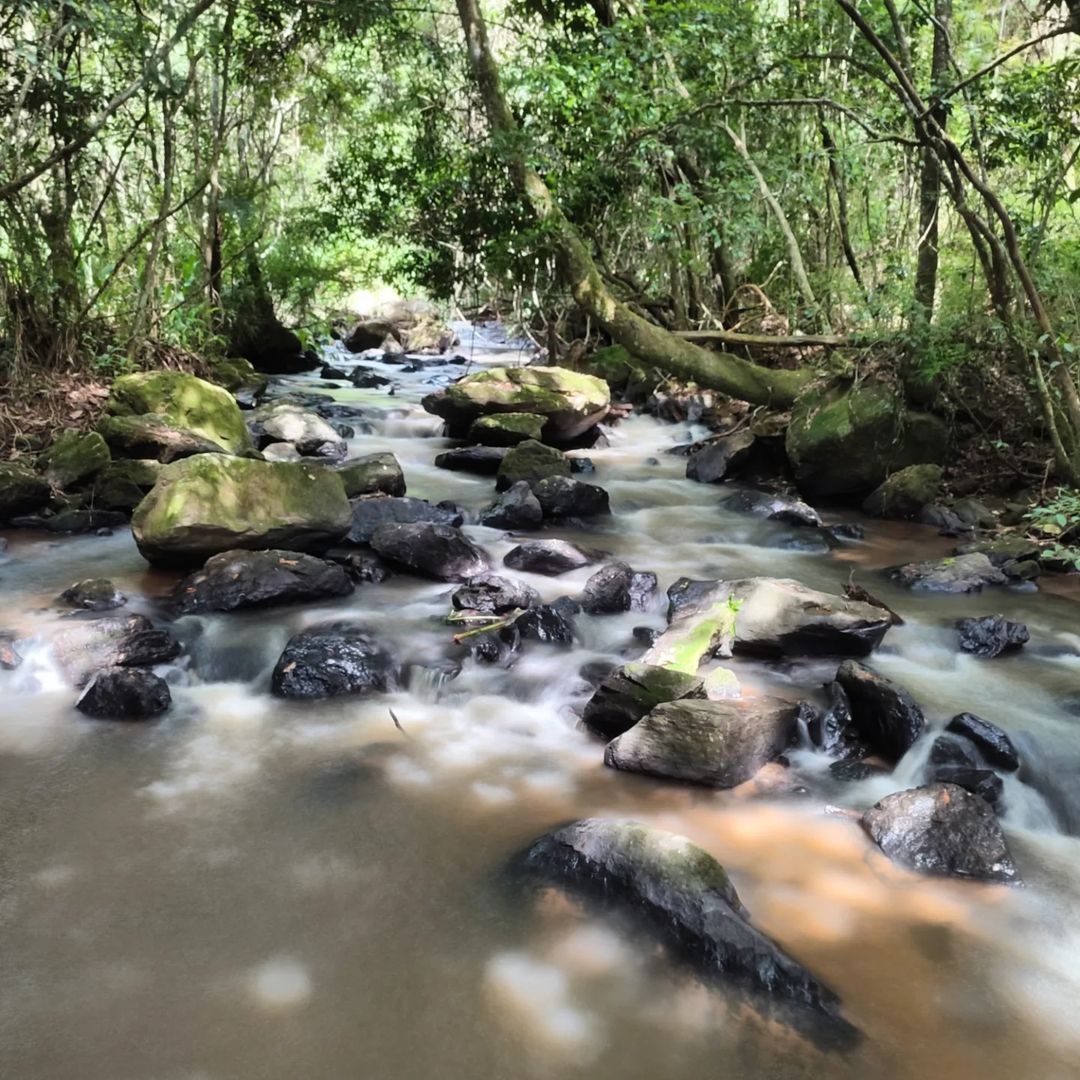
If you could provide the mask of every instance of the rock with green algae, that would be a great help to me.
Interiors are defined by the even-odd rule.
[[[569,458],[560,451],[535,440],[526,440],[508,451],[499,465],[496,482],[497,491],[504,491],[520,481],[525,481],[531,485],[552,476],[571,478],[571,466]]]
[[[948,430],[944,422],[929,414],[906,410],[902,392],[881,380],[868,377],[855,385],[837,382],[804,391],[794,407],[785,440],[785,448],[800,490],[809,497],[867,494],[883,482],[888,474],[911,465],[941,463],[948,448]]]
[[[725,869],[708,853],[684,837],[627,819],[594,818],[575,821],[541,837],[516,861],[515,868],[529,880],[562,887],[643,920],[673,953],[709,978],[720,979],[727,988],[744,987],[755,993],[755,1007],[776,1006],[775,1018],[839,1045],[857,1041],[859,1032],[841,1017],[839,997],[753,925]]]
[[[123,417],[151,414],[161,417],[171,427],[191,432],[212,442],[228,453],[241,453],[251,448],[251,440],[240,409],[232,395],[225,389],[186,373],[174,371],[151,371],[122,376],[114,382],[110,392],[108,410],[111,415]]]
[[[471,442],[487,446],[515,446],[527,440],[541,440],[545,424],[545,417],[531,413],[499,413],[480,417],[470,426],[467,438]]]
[[[223,357],[211,361],[209,365],[211,380],[234,394],[244,390],[256,395],[265,390],[268,382],[266,376],[257,372],[249,360],[239,357]]]
[[[891,625],[891,617],[884,610],[862,602],[814,590],[790,579],[751,578],[724,582],[693,582],[682,578],[669,589],[671,607],[669,628],[656,639],[644,658],[645,662],[674,668],[692,674],[709,658],[737,653],[756,655],[814,655],[865,656],[875,648]]]
[[[351,510],[340,475],[315,464],[259,461],[222,455],[197,455],[166,466],[153,489],[135,510],[132,526],[137,546],[147,561],[160,565],[201,565],[210,555],[236,548],[305,550],[338,540],[350,530]]]
[[[96,432],[80,432],[74,429],[66,429],[52,444],[38,460],[38,468],[44,471],[46,478],[53,487],[64,490],[98,474],[109,464],[111,457],[109,448],[102,436]]]
[[[630,663],[610,673],[603,681],[586,704],[582,713],[582,720],[591,731],[606,738],[613,738],[630,729],[659,704],[685,698],[705,697],[704,683],[698,676],[672,669],[640,663]]]
[[[941,488],[943,473],[941,466],[933,464],[911,465],[893,473],[866,498],[862,505],[863,512],[875,517],[898,519],[915,519],[922,509],[936,500]]]
[[[132,510],[155,484],[163,465],[156,460],[136,459],[121,459],[112,461],[95,479],[92,491],[93,505],[115,510]]]
[[[396,497],[405,496],[406,486],[403,472],[395,456],[388,452],[379,452],[343,462],[336,470],[341,478],[349,499],[365,495],[380,494]]]
[[[18,461],[0,462],[0,520],[27,513],[41,508],[50,500],[51,489],[47,480],[28,466]]]
[[[677,700],[658,705],[630,729],[610,742],[605,751],[605,764],[614,768],[667,779],[686,781],[721,788],[731,788],[752,778],[763,766],[776,758],[795,741],[797,706],[792,702],[766,697],[717,701]]]
[[[543,441],[557,445],[575,441],[606,416],[610,401],[610,392],[606,383],[597,377],[557,367],[498,367],[475,373],[446,388],[424,398],[422,404],[427,411],[443,418],[452,437],[464,438],[475,420],[481,416],[499,413],[530,413],[544,417]]]
[[[99,421],[98,429],[115,457],[140,460],[154,460],[160,463],[167,463],[198,454],[226,453],[220,444],[192,431],[173,426],[165,416],[153,413],[129,416],[105,416]]]

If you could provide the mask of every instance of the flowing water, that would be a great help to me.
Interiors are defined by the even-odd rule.
[[[614,515],[588,534],[551,530],[607,550],[660,578],[771,575],[838,592],[850,573],[905,616],[871,663],[914,693],[936,729],[961,709],[976,712],[1011,732],[1027,762],[1022,779],[1007,777],[1005,828],[1027,886],[993,887],[921,878],[888,864],[849,817],[826,812],[827,805],[861,809],[887,793],[920,782],[925,738],[892,775],[845,786],[831,782],[823,758],[804,750],[735,791],[714,793],[604,769],[602,745],[582,731],[574,713],[590,695],[581,667],[635,657],[634,626],[663,626],[663,612],[578,619],[580,642],[569,652],[531,643],[510,670],[472,665],[451,677],[447,586],[401,575],[332,603],[182,619],[172,626],[188,654],[167,669],[175,706],[160,723],[118,725],[81,718],[46,644],[64,618],[53,597],[76,579],[110,576],[131,598],[128,608],[158,618],[176,575],[149,571],[127,534],[56,539],[14,531],[0,573],[4,626],[21,634],[25,664],[0,678],[0,1076],[14,1080],[392,1080],[800,1078],[1066,1078],[1080,1076],[1080,862],[1077,718],[1065,708],[1080,679],[1080,637],[1074,600],[1051,591],[952,597],[898,593],[877,570],[949,550],[928,528],[867,522],[867,539],[827,552],[802,550],[800,531],[723,511],[720,489],[684,480],[684,459],[663,452],[702,433],[636,416],[610,431],[610,447],[590,452]],[[703,985],[633,928],[554,896],[510,893],[502,871],[509,858],[551,827],[584,815],[628,815],[690,836],[722,860],[756,922],[839,993],[865,1039],[850,1052],[826,1051],[717,987]],[[291,632],[331,616],[360,618],[397,646],[410,665],[408,690],[371,701],[283,702],[268,696],[269,671]],[[371,427],[350,442],[352,455],[388,450],[398,455],[412,496],[453,500],[473,514],[491,500],[492,480],[434,469],[441,425],[417,406],[421,394],[461,373],[460,366],[434,367],[412,374],[374,364],[397,381],[395,392],[333,389],[312,375],[283,380],[278,390],[320,391],[364,408]],[[985,662],[956,652],[952,619],[999,611],[1028,622],[1033,641],[1022,655]],[[733,662],[745,693],[814,696],[836,664]],[[554,579],[521,574],[548,599],[580,591],[589,570]],[[468,348],[473,363],[525,359],[477,335]],[[514,541],[497,531],[469,525],[466,531],[499,561]]]

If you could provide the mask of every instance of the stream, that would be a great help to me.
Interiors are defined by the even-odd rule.
[[[178,575],[148,568],[127,531],[69,538],[12,530],[0,561],[1,627],[18,632],[25,663],[0,679],[0,1076],[14,1080],[486,1080],[523,1078],[793,1080],[804,1078],[1051,1080],[1080,1076],[1080,793],[1080,715],[1080,624],[1070,583],[961,596],[912,593],[890,585],[882,567],[947,554],[954,543],[921,526],[865,520],[865,540],[805,551],[806,531],[723,510],[720,488],[685,480],[685,458],[665,452],[707,432],[637,414],[609,429],[607,447],[588,451],[614,512],[589,532],[547,528],[543,535],[577,539],[658,575],[661,589],[653,612],[579,617],[572,651],[529,642],[511,668],[448,663],[450,586],[401,574],[334,602],[177,619],[172,628],[187,653],[158,670],[171,684],[174,706],[161,721],[137,725],[84,719],[46,641],[67,619],[55,596],[78,579],[106,576],[130,597],[126,609],[157,619]],[[857,580],[904,616],[868,663],[916,696],[931,728],[892,774],[843,785],[828,774],[827,759],[804,748],[734,791],[706,790],[605,769],[602,745],[575,716],[592,692],[580,669],[639,657],[633,628],[665,625],[663,592],[677,577],[789,577],[837,593],[855,570]],[[590,815],[627,816],[689,836],[722,861],[757,925],[838,992],[864,1040],[846,1053],[825,1050],[674,963],[636,930],[549,893],[526,902],[503,887],[506,861],[555,825]],[[1004,828],[1025,886],[981,885],[920,877],[888,863],[853,820],[825,807],[865,808],[888,793],[918,784],[932,737],[961,710],[985,717],[1011,734],[1026,766],[1005,778]],[[434,468],[434,455],[452,445],[418,400],[463,372],[457,363],[412,371],[363,359],[394,382],[394,391],[335,388],[315,374],[275,379],[274,392],[321,392],[363,410],[369,429],[349,441],[350,457],[388,450],[400,460],[411,496],[458,503],[472,521],[493,496],[492,479]],[[398,649],[409,666],[407,690],[363,700],[285,701],[269,696],[269,673],[291,633],[331,617],[359,618]],[[818,697],[836,661],[731,661],[745,694]],[[958,651],[953,619],[996,612],[1028,623],[1032,643],[1019,654],[986,661]],[[469,365],[525,362],[528,355],[484,328],[462,334]],[[578,594],[595,566],[554,578],[497,570],[528,581],[547,600]],[[515,541],[502,531],[466,524],[465,531],[499,563]],[[326,358],[344,368],[358,361],[335,344]]]

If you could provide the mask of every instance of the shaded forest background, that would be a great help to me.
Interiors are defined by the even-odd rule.
[[[822,373],[857,380],[872,371],[955,425],[959,464],[985,483],[1080,481],[1080,227],[1080,8],[983,0],[653,3],[618,0],[515,0],[489,4],[380,0],[198,0],[194,4],[10,0],[0,18],[0,437],[9,451],[31,448],[41,429],[91,421],[109,378],[140,367],[199,366],[228,353],[254,357],[289,326],[306,349],[323,341],[357,289],[385,284],[465,313],[492,312],[527,329],[552,357],[572,364],[593,347],[617,340],[645,366],[755,402],[783,406]]]

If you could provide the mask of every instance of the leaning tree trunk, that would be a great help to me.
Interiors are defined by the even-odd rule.
[[[518,190],[537,218],[546,226],[556,253],[559,270],[578,304],[616,341],[637,357],[682,378],[756,404],[790,405],[811,376],[808,372],[771,370],[730,354],[712,352],[684,340],[642,318],[615,297],[605,285],[591,254],[539,174],[529,166],[520,144],[521,136],[505,96],[477,0],[457,0],[458,11],[466,41],[469,63],[493,134],[502,137],[510,170]]]

